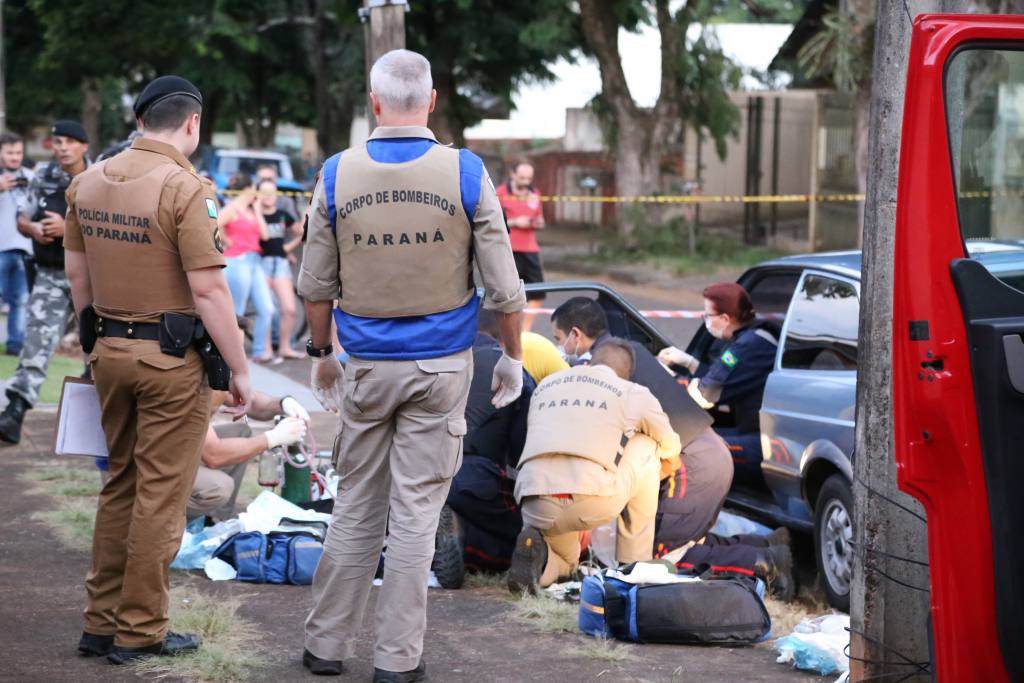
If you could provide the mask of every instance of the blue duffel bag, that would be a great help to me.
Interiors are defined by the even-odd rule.
[[[309,530],[297,531],[274,531],[266,535],[260,532],[244,532],[227,539],[213,555],[236,568],[237,580],[256,583],[310,585],[323,550],[322,538]],[[302,526],[317,526],[323,523],[302,522]]]
[[[580,630],[589,635],[645,643],[740,645],[760,642],[770,635],[771,621],[763,601],[764,584],[756,579],[739,576],[712,576],[708,573],[695,581],[675,583],[634,584],[603,573],[583,579],[578,622]],[[631,566],[622,571],[628,574]]]

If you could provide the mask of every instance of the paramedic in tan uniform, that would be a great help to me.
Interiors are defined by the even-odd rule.
[[[197,175],[186,157],[195,150],[199,137],[201,95],[193,84],[176,76],[163,76],[148,84],[134,106],[143,133],[128,150],[97,164],[75,178],[67,192],[66,266],[77,314],[91,304],[96,313],[98,340],[90,356],[109,453],[109,478],[100,493],[93,541],[92,566],[85,580],[88,599],[80,653],[106,656],[113,663],[197,649],[200,638],[167,631],[169,566],[180,545],[188,500],[207,426],[210,392],[201,360],[187,338],[182,358],[162,352],[157,337],[163,313],[176,313],[200,317],[232,371],[231,388],[239,418],[246,411],[251,395],[241,336],[222,269],[224,263],[216,232],[216,202],[212,184]]]
[[[329,533],[313,584],[314,606],[306,622],[304,665],[318,675],[339,675],[362,628],[365,605],[387,529],[388,539],[383,582],[376,604],[375,682],[424,681],[423,638],[426,622],[426,585],[440,512],[461,461],[478,301],[472,275],[475,264],[481,274],[485,308],[495,312],[505,350],[493,372],[494,405],[502,407],[519,397],[523,380],[520,332],[525,297],[496,195],[479,156],[440,144],[426,125],[435,100],[428,60],[416,53],[397,49],[382,56],[370,70],[371,101],[378,125],[366,144],[353,147],[325,161],[307,217],[307,239],[298,286],[305,301],[312,336],[306,350],[314,359],[311,387],[325,409],[340,412],[337,470],[341,478]],[[339,339],[350,358],[343,372],[330,345],[330,317],[333,298]]]
[[[570,575],[577,565],[581,550],[578,532],[601,526],[617,518],[616,559],[620,564],[652,559],[660,479],[672,475],[680,466],[681,443],[657,399],[643,386],[627,381],[635,362],[633,348],[623,340],[609,339],[594,353],[590,366],[578,366],[549,376],[535,389],[529,410],[527,436],[514,493],[521,506],[524,526],[517,540],[508,577],[509,590],[534,592]]]

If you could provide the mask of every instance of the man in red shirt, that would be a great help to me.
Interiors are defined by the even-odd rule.
[[[510,233],[511,246],[519,276],[526,284],[543,282],[544,278],[539,245],[534,232],[545,227],[540,195],[533,187],[534,168],[529,162],[521,161],[514,166],[507,183],[497,188],[497,193]],[[527,293],[527,305],[522,329],[527,332],[531,327],[535,316],[529,310],[540,308],[545,297],[543,293]]]

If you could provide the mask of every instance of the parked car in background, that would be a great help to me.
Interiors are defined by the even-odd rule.
[[[743,486],[735,482],[726,503],[768,523],[812,534],[822,587],[831,605],[848,611],[853,562],[853,473],[861,256],[858,250],[787,257],[766,261],[746,271],[738,280],[750,294],[758,314],[780,322],[781,332],[774,368],[768,378],[760,412],[763,483]],[[672,343],[625,298],[606,285],[589,282],[562,282],[528,285],[526,290],[594,297],[607,312],[611,334],[635,340],[655,354]],[[1002,280],[1024,291],[1024,242],[967,242],[971,255]],[[687,351],[705,364],[721,353],[721,341],[714,339],[701,325],[687,346]]]
[[[214,149],[208,154],[203,172],[214,181],[218,190],[224,190],[233,174],[241,172],[254,177],[261,166],[272,165],[277,168],[278,190],[300,192],[305,189],[300,181],[294,177],[291,161],[286,154],[270,151],[237,149]]]

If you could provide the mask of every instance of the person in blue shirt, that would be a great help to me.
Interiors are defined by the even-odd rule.
[[[479,271],[485,308],[495,313],[503,350],[494,365],[489,385],[492,404],[499,409],[518,399],[524,382],[520,333],[525,300],[496,193],[479,156],[439,143],[426,124],[436,99],[428,60],[408,50],[394,50],[377,59],[370,71],[370,97],[377,125],[369,140],[326,159],[306,217],[306,243],[298,283],[311,333],[306,352],[314,358],[310,388],[325,409],[340,414],[336,467],[340,480],[333,518],[312,586],[313,608],[306,621],[303,665],[317,675],[340,675],[362,629],[364,610],[387,530],[388,547],[382,586],[376,604],[375,683],[412,683],[427,677],[422,657],[426,615],[426,589],[440,514],[452,480],[461,465],[479,305],[473,270]],[[339,340],[350,356],[343,370],[330,343],[332,308]]]
[[[735,481],[752,486],[765,486],[760,467],[763,459],[760,440],[759,413],[768,376],[773,369],[778,345],[778,327],[776,323],[759,318],[756,314],[750,296],[742,286],[733,282],[711,284],[704,291],[704,324],[709,334],[725,343],[709,362],[703,363],[691,355],[674,347],[663,349],[658,355],[663,364],[687,371],[692,377],[688,385],[688,392],[700,406],[710,411],[715,419],[714,429],[729,445],[735,464]]]

